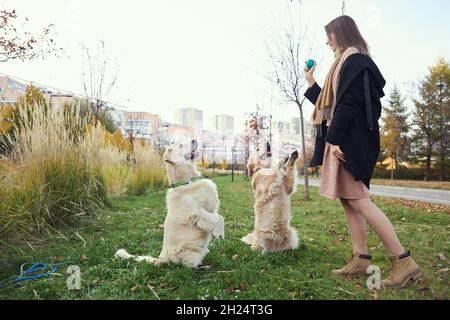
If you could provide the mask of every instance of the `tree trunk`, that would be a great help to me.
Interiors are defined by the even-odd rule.
[[[445,150],[444,137],[445,133],[442,131],[441,130],[441,134],[440,149],[440,173],[439,177],[440,181],[444,181],[445,175]]]
[[[390,178],[392,182],[393,179],[394,174],[393,176],[393,174],[394,170],[392,165],[392,161],[391,164],[391,177]]]
[[[446,152],[445,143],[446,138],[445,121],[443,109],[443,100],[441,95],[440,104],[440,134],[441,132],[440,141],[440,171],[440,175],[439,177],[440,181],[444,181],[445,177],[445,150]]]
[[[427,181],[428,181],[430,176],[431,160],[431,151],[429,151],[428,153],[427,151],[426,160],[425,175],[424,180]]]
[[[304,188],[304,200],[310,200],[309,193],[308,169],[308,163],[306,153],[305,137],[304,132],[304,123],[303,114],[302,103],[297,102],[298,107],[299,107],[301,126],[301,131],[302,151],[303,162],[304,180],[305,181]]]

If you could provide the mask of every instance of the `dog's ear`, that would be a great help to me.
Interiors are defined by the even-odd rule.
[[[248,164],[247,167],[248,172],[248,176],[250,177],[252,176],[254,171],[253,170],[254,165],[252,164]]]
[[[192,160],[198,157],[199,156],[199,152],[197,152],[198,147],[198,143],[196,139],[194,139],[191,141],[191,145],[190,152],[184,155],[184,158],[187,160]]]
[[[196,139],[193,139],[191,142],[191,153],[195,153],[196,150],[197,152],[198,147],[198,143]]]
[[[268,142],[266,142],[266,153],[267,157],[271,157],[272,155],[271,148],[271,144]]]

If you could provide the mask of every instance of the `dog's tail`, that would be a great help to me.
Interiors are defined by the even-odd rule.
[[[145,262],[150,264],[159,265],[165,261],[162,260],[158,258],[155,258],[151,256],[138,256],[129,254],[125,249],[120,249],[115,253],[114,257],[116,258],[123,259],[133,259],[138,262]]]

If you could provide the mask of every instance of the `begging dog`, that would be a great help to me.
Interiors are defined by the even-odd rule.
[[[284,251],[298,248],[298,238],[296,230],[290,226],[291,212],[290,208],[291,202],[291,195],[294,189],[294,166],[295,162],[298,157],[298,152],[294,151],[290,156],[286,156],[274,167],[271,166],[272,156],[269,143],[266,143],[263,148],[259,148],[251,155],[247,166],[249,174],[252,178],[251,184],[254,191],[255,197],[254,211],[255,213],[255,230],[251,233],[241,239],[241,240],[250,245],[253,250],[262,252],[263,254],[273,252]]]
[[[208,246],[212,237],[224,240],[224,219],[218,212],[220,202],[218,197],[217,188],[214,182],[208,179],[204,179],[194,165],[187,161],[198,157],[197,143],[194,139],[191,143],[190,151],[186,153],[182,144],[175,144],[169,147],[164,154],[164,158],[168,180],[170,187],[166,195],[167,214],[164,224],[164,236],[162,249],[158,259],[148,256],[136,256],[128,254],[124,249],[117,250],[115,257],[143,261],[157,265],[170,262],[175,263],[180,263],[188,267],[196,268],[201,264],[203,259],[208,252]]]

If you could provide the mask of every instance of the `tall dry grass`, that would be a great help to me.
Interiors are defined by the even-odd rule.
[[[132,165],[129,160],[129,154],[105,139],[106,132],[101,126],[89,127],[87,118],[80,115],[79,106],[74,106],[70,113],[63,109],[49,109],[38,106],[31,106],[19,109],[20,124],[7,135],[8,144],[12,147],[7,157],[0,158],[0,239],[12,240],[35,237],[43,232],[63,226],[72,226],[84,216],[93,212],[96,208],[110,204],[110,196],[119,196],[125,193],[142,194],[149,189],[163,186],[166,182],[161,159],[150,146],[136,146],[136,164]]]
[[[146,191],[162,187],[168,184],[168,183],[162,159],[160,155],[154,151],[154,149],[146,145],[142,145],[141,143],[134,143],[134,163],[130,177],[127,183],[127,188],[126,190],[128,194],[137,195],[143,195]]]

